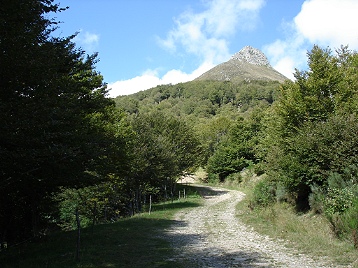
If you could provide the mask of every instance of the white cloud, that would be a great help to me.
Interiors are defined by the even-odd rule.
[[[295,17],[294,21],[300,34],[301,34],[312,43],[316,43],[325,44],[334,47],[339,47],[341,44],[356,48],[358,47],[358,18],[357,14],[358,8],[358,0],[312,0],[310,1],[306,1],[302,6],[301,12]]]
[[[127,95],[131,94],[154,87],[158,85],[169,84],[177,84],[177,83],[190,81],[196,78],[205,72],[214,67],[211,63],[205,62],[201,65],[191,73],[186,73],[179,70],[170,70],[164,75],[160,78],[156,70],[148,70],[141,75],[128,80],[123,80],[108,84],[108,88],[112,90],[109,91],[109,97],[115,97],[121,95]]]
[[[260,10],[265,4],[265,0],[211,0],[205,2],[205,10],[198,13],[189,10],[181,14],[174,21],[175,27],[167,33],[166,39],[157,38],[159,45],[173,53],[177,53],[181,49],[199,59],[201,63],[197,69],[190,73],[186,73],[180,70],[171,70],[161,77],[159,77],[156,71],[145,72],[140,76],[127,80],[119,81],[109,84],[108,87],[113,89],[108,93],[111,97],[130,94],[162,84],[175,84],[192,80],[212,68],[217,64],[229,59],[230,55],[229,50],[229,43],[228,39],[234,35],[238,30],[243,31],[250,31],[256,28],[258,20],[258,14]]]
[[[300,69],[305,67],[307,61],[306,56],[307,50],[305,46],[305,41],[303,37],[297,34],[294,34],[284,40],[277,40],[274,42],[263,47],[263,51],[268,57],[270,62],[275,69],[284,75],[291,80],[295,79],[293,75],[295,68]],[[295,29],[292,30],[295,32]]]
[[[100,38],[98,34],[91,33],[86,31],[87,32],[83,32],[81,29],[80,31],[76,37],[74,38],[74,42],[80,45],[87,53],[94,53],[99,44],[99,40]]]
[[[165,39],[158,38],[158,43],[174,53],[178,48],[183,48],[185,52],[192,54],[198,57],[203,61],[210,62],[214,64],[220,63],[228,59],[230,55],[228,45],[228,38],[238,31],[249,31],[255,29],[258,19],[258,14],[260,10],[265,4],[265,0],[213,0],[207,3],[207,9],[200,13],[195,13],[188,11],[180,15],[175,21],[175,28],[170,31]]]
[[[314,44],[324,47],[328,46],[334,49],[346,44],[352,49],[358,49],[358,17],[356,13],[358,9],[358,1],[354,0],[306,0],[303,4],[301,10],[293,20],[290,25],[290,35],[281,41],[281,39],[265,46],[264,51],[270,60],[274,68],[285,75],[289,78],[293,79],[294,68],[301,69],[305,69],[307,60],[306,52],[311,49]]]

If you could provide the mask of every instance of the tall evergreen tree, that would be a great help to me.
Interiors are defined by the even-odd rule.
[[[97,55],[86,56],[84,51],[77,49],[72,41],[73,36],[66,38],[59,38],[51,36],[58,23],[50,15],[64,10],[50,0],[15,0],[2,3],[0,10],[0,172],[0,240],[13,241],[26,238],[29,234],[37,235],[40,230],[41,220],[47,212],[45,199],[52,193],[56,192],[59,186],[79,187],[93,184],[102,179],[106,172],[120,172],[113,162],[124,155],[122,143],[121,118],[114,114],[114,103],[106,97],[106,87],[100,74],[94,69],[97,59]]]

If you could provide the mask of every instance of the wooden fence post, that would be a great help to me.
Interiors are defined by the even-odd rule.
[[[152,195],[150,195],[149,200],[149,216],[151,214],[152,204]]]

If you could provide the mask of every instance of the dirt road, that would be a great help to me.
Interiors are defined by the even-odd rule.
[[[240,218],[235,216],[235,205],[245,197],[242,192],[202,186],[198,186],[205,199],[204,205],[188,211],[186,210],[176,215],[176,222],[166,232],[166,236],[170,241],[176,250],[176,254],[175,261],[183,263],[188,267],[301,267],[337,267],[336,265],[330,264],[328,260],[316,258],[302,254],[297,251],[284,247],[282,241],[273,240],[268,237],[260,235],[240,222]]]

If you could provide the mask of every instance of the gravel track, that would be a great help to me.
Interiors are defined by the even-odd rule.
[[[245,197],[244,193],[237,191],[197,185],[199,190],[205,199],[204,205],[193,209],[182,211],[176,215],[175,222],[170,228],[165,231],[165,237],[169,240],[176,251],[176,256],[173,261],[183,263],[187,267],[301,267],[338,267],[330,263],[328,259],[320,258],[315,258],[308,256],[290,248],[283,247],[283,241],[275,240],[257,233],[247,226],[242,223],[235,213],[235,205]]]

